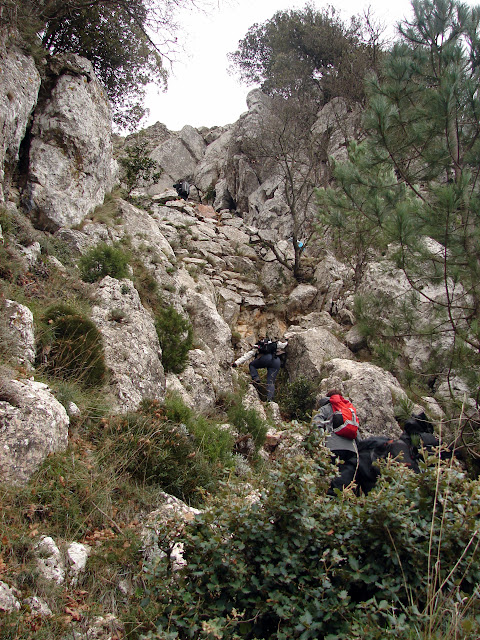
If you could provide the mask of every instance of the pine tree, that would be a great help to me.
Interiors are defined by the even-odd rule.
[[[347,218],[355,220],[349,229],[344,225],[344,237],[349,241],[363,227],[373,228],[377,224],[384,243],[395,242],[398,246],[397,259],[419,299],[430,306],[437,327],[431,330],[451,344],[448,361],[444,363],[449,376],[455,370],[468,380],[473,396],[477,394],[480,339],[480,207],[478,178],[480,167],[479,30],[480,8],[471,8],[452,0],[413,0],[413,20],[399,26],[399,39],[386,59],[380,75],[370,77],[367,84],[368,104],[364,122],[368,136],[349,164],[334,170],[340,187],[323,195],[324,212],[323,221],[333,222],[340,212],[339,201],[344,203]],[[430,297],[428,288],[432,283],[443,287],[443,296]],[[435,252],[426,237],[435,240]]]

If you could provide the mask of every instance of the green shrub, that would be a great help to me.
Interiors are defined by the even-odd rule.
[[[188,358],[188,352],[193,346],[193,330],[189,321],[176,311],[173,306],[166,306],[159,310],[156,315],[155,326],[156,330],[162,350],[162,362],[165,372],[180,373],[185,369]]]
[[[277,385],[276,392],[276,400],[280,407],[282,412],[289,420],[294,419],[302,421],[309,421],[315,406],[316,395],[318,390],[318,384],[314,381],[301,376],[292,381],[287,381]],[[284,380],[282,375],[281,381]]]
[[[92,283],[97,281],[108,275],[114,278],[120,279],[128,276],[128,270],[129,256],[125,251],[118,247],[109,245],[105,243],[101,243],[91,249],[79,259],[79,265],[81,276],[84,281]]]
[[[73,379],[85,386],[101,386],[105,380],[107,370],[105,365],[103,345],[101,335],[92,321],[66,304],[58,304],[47,309],[42,319],[44,331],[40,338],[40,343],[38,351],[38,365],[42,365],[49,374],[64,379]]]
[[[183,538],[186,567],[170,589],[158,582],[153,569],[147,574],[147,596],[158,603],[157,631],[147,636],[152,639],[179,638],[242,640],[318,640],[360,639],[364,640],[457,638],[477,640],[480,628],[477,592],[480,579],[478,516],[480,505],[479,482],[469,482],[455,469],[433,466],[417,476],[397,463],[385,467],[377,489],[361,499],[349,494],[333,498],[324,497],[328,484],[328,452],[316,464],[301,457],[286,459],[265,478],[258,502],[250,503],[240,488],[230,487],[186,528]]]
[[[225,406],[229,422],[242,434],[251,434],[257,448],[259,448],[264,444],[268,428],[267,424],[258,414],[254,408],[246,408],[242,403],[242,399],[239,395],[226,393],[223,399]]]
[[[157,402],[145,401],[139,411],[122,416],[116,416],[105,421],[97,442],[105,464],[113,464],[117,470],[126,473],[142,483],[159,486],[165,491],[187,502],[196,503],[200,501],[202,490],[213,490],[223,467],[217,464],[219,459],[209,460],[204,443],[191,432],[185,423],[173,421],[168,418],[165,408]]]
[[[232,454],[234,443],[234,439],[231,433],[226,430],[221,428],[214,422],[208,419],[201,414],[190,409],[177,394],[168,394],[163,404],[167,419],[175,423],[185,425],[187,429],[195,438],[197,445],[206,457],[213,465],[225,467],[232,465]]]

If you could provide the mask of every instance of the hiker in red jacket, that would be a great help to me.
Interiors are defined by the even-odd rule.
[[[332,451],[332,460],[340,459],[339,470],[339,475],[332,480],[327,495],[335,495],[334,489],[342,489],[355,481],[358,467],[358,454],[356,438],[358,429],[358,421],[355,407],[336,390],[332,390],[317,402],[317,410],[312,419],[312,425],[325,431],[327,435],[325,445]]]

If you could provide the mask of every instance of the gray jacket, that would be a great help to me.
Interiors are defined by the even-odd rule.
[[[341,436],[333,432],[333,409],[327,397],[325,398],[325,402],[313,416],[311,424],[329,434],[324,445],[332,451],[341,450],[347,450],[357,453],[357,447],[356,440],[352,440]]]

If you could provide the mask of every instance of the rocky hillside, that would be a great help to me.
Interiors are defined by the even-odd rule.
[[[231,362],[264,335],[289,338],[285,386],[303,380],[314,383],[317,396],[334,386],[351,398],[358,410],[362,437],[400,434],[399,409],[423,410],[445,433],[452,385],[441,370],[414,393],[404,387],[391,371],[376,365],[365,334],[356,320],[355,295],[361,292],[392,301],[409,294],[409,284],[388,253],[369,263],[359,291],[351,268],[337,259],[320,237],[310,242],[302,256],[302,278],[293,278],[292,220],[277,166],[253,163],[245,150],[258,133],[258,124],[270,108],[270,99],[256,90],[248,96],[248,111],[231,126],[209,129],[187,127],[173,133],[159,123],[141,132],[149,156],[163,170],[159,181],[139,183],[128,199],[122,190],[118,160],[138,137],[122,139],[112,136],[108,103],[88,61],[72,56],[45,60],[41,75],[32,59],[16,49],[0,52],[0,162],[1,282],[0,475],[3,483],[25,489],[51,454],[64,451],[85,437],[85,424],[93,422],[88,410],[60,387],[53,362],[60,357],[47,332],[64,312],[50,311],[61,303],[82,311],[101,343],[105,369],[97,388],[107,409],[101,414],[105,424],[144,409],[146,401],[162,404],[167,396],[180,397],[186,407],[201,416],[219,415],[226,393],[241,393],[244,404],[270,425],[262,456],[267,463],[274,450],[291,446],[305,433],[305,425],[290,422],[280,403],[262,404],[254,389],[248,386],[248,369],[232,369]],[[58,585],[67,585],[72,599],[77,578],[95,542],[95,526],[78,539],[56,541],[43,535],[32,507],[30,538],[37,569]],[[312,130],[323,139],[326,168],[329,155],[340,159],[358,130],[358,114],[348,111],[341,101],[334,101],[320,112]],[[158,312],[170,307],[193,329],[193,343],[182,371],[166,367],[157,328]],[[97,247],[118,249],[129,256],[125,275],[86,279],[85,259]],[[23,609],[28,595],[30,611],[47,603],[9,573],[0,584],[0,609],[14,611]],[[398,344],[398,357],[420,375],[441,346],[407,336]],[[232,450],[248,461],[254,448],[223,413],[224,428],[232,435]],[[189,508],[165,494],[158,494],[158,508],[189,514]],[[179,198],[171,185],[187,176],[194,186],[187,201]],[[113,624],[104,618],[87,637],[116,637]],[[124,529],[111,511],[106,517],[113,536]],[[457,393],[464,394],[467,386],[458,376],[452,380]],[[108,539],[107,526],[97,529],[97,541]],[[67,615],[75,622],[79,595]],[[419,306],[417,323],[427,322],[426,311]],[[124,580],[122,597],[127,598],[131,584]],[[383,311],[387,318],[393,309],[386,304]],[[336,127],[339,118],[349,126]]]

